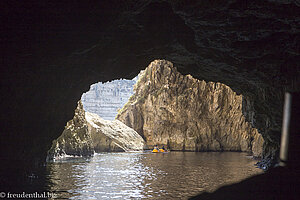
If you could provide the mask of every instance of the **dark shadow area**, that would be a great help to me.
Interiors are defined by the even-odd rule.
[[[265,174],[256,176],[245,180],[239,183],[223,187],[212,193],[204,193],[189,199],[213,200],[218,199],[223,200],[228,199],[233,200],[248,199],[259,200],[257,199],[270,200],[274,200],[289,199],[294,200],[299,199],[300,193],[298,187],[300,182],[299,179],[299,170],[287,168],[278,167],[270,170]]]

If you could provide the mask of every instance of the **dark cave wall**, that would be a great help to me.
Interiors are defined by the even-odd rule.
[[[2,1],[0,6],[2,23],[1,40],[1,112],[0,117],[2,125],[0,129],[1,167],[1,175],[9,174],[18,171],[22,174],[33,169],[33,165],[38,166],[44,161],[52,140],[60,135],[66,122],[71,119],[81,94],[89,89],[91,83],[119,78],[133,78],[153,60],[163,58],[171,61],[178,67],[178,71],[184,74],[190,74],[197,79],[224,83],[240,94],[244,95],[244,113],[247,118],[269,142],[265,148],[265,156],[274,155],[278,149],[282,114],[283,97],[284,91],[299,91],[300,7],[296,1],[213,1],[209,4],[205,1],[191,1],[187,3],[180,1],[105,1],[88,5],[82,2],[71,4],[62,2],[58,3]],[[12,178],[2,179],[3,184]]]

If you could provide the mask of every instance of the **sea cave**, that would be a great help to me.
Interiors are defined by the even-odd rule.
[[[5,195],[24,192],[28,193],[54,191],[47,183],[47,174],[52,173],[46,161],[53,143],[64,131],[67,122],[74,117],[83,93],[89,90],[90,84],[120,79],[132,79],[151,63],[160,66],[158,75],[149,69],[148,74],[152,81],[137,85],[136,92],[118,114],[117,119],[136,131],[145,141],[150,150],[155,144],[164,145],[175,151],[245,151],[261,158],[259,166],[266,169],[264,173],[210,192],[200,194],[193,199],[242,199],[298,199],[299,139],[299,80],[300,68],[299,37],[300,5],[298,1],[214,1],[209,3],[202,1],[149,1],[58,2],[43,2],[1,1],[1,48],[2,52],[1,65],[1,135],[0,194]],[[283,117],[284,95],[288,92],[292,97],[289,158],[284,167],[278,166]],[[215,140],[195,134],[196,131],[214,135]],[[237,126],[241,135],[228,136]],[[174,87],[174,80],[182,82],[184,87]],[[59,179],[65,176],[62,170],[60,174],[54,174]],[[179,131],[174,138],[167,133]],[[88,153],[96,150],[86,148]],[[190,157],[186,162],[195,162]],[[203,90],[194,91],[195,86]],[[80,123],[81,117],[73,122]],[[117,144],[114,150],[121,150]]]

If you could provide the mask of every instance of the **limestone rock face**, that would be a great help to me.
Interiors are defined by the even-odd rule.
[[[53,160],[67,156],[92,156],[96,152],[107,152],[130,151],[142,150],[144,146],[144,140],[138,133],[121,122],[117,120],[111,121],[102,119],[96,114],[84,112],[82,104],[79,100],[77,109],[75,110],[75,114],[73,119],[69,121],[65,127],[65,129],[60,137],[53,141],[52,146],[48,152],[47,159],[48,161]]]
[[[114,120],[117,114],[118,109],[122,108],[129,98],[133,93],[133,86],[136,82],[137,78],[130,80],[122,79],[104,83],[100,82],[90,85],[90,90],[82,95],[81,100],[85,111],[98,114],[102,118],[108,120]]]
[[[97,114],[91,113],[86,112],[86,119],[88,122],[88,130],[92,138],[94,148],[95,152],[121,151],[142,150],[144,146],[144,141],[142,137],[134,130],[118,120],[109,121],[100,118]]]
[[[243,151],[252,152],[256,156],[261,156],[263,140],[262,136],[246,121],[242,113],[242,105],[243,97],[235,93],[226,85],[219,83],[200,81],[189,75],[184,76],[178,72],[171,62],[164,60],[154,60],[140,75],[140,77],[134,89],[136,93],[130,97],[129,101],[120,111],[117,118],[138,132],[145,140],[149,148],[156,144],[160,145],[164,145],[173,150],[208,151]]]
[[[62,134],[57,139],[53,141],[50,150],[48,151],[47,160],[52,160],[56,158],[63,157],[67,155],[76,156],[90,156],[94,154],[94,151],[92,138],[88,131],[88,127],[87,122],[85,118],[85,113],[82,104],[80,100],[76,109],[75,114],[72,120],[68,121]]]

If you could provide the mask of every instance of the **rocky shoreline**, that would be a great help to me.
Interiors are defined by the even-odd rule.
[[[272,158],[268,158],[260,159],[259,160],[255,165],[256,167],[261,169],[265,171],[269,170],[270,168],[275,167],[279,164],[278,163],[276,160],[277,159],[275,159],[271,157]]]

